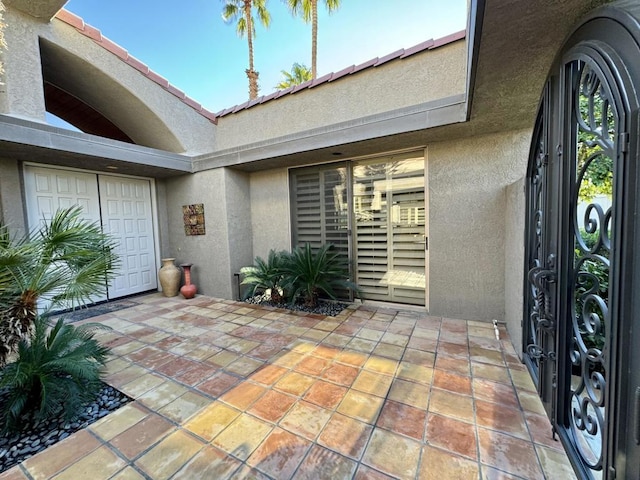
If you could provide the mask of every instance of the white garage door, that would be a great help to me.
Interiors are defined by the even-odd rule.
[[[108,287],[108,299],[113,299],[158,288],[157,287],[156,267],[151,200],[150,180],[103,175],[74,171],[31,166],[27,165],[25,169],[25,187],[29,226],[32,230],[43,221],[50,218],[57,209],[77,205],[82,206],[85,218],[92,221],[100,221],[105,232],[111,234],[115,238],[118,245],[117,250],[121,263],[115,278]],[[95,301],[107,300],[105,297],[91,299]]]

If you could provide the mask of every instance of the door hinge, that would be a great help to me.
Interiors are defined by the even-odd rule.
[[[429,246],[428,237],[425,237],[425,251],[428,251]]]
[[[609,472],[608,479],[612,480],[616,478],[616,471],[615,467],[611,466],[608,469]]]
[[[629,133],[627,132],[623,132],[619,134],[619,140],[621,152],[625,153],[628,152],[629,148]]]

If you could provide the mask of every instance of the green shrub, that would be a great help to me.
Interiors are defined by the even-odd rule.
[[[81,207],[75,206],[70,208],[58,210],[51,220],[29,234],[17,239],[12,239],[6,226],[0,224],[0,368],[4,365],[21,340],[29,336],[37,315],[38,300],[48,301],[51,309],[86,303],[94,296],[105,292],[107,284],[113,277],[118,263],[114,241],[107,235],[103,233],[99,222],[92,223],[82,218]]]
[[[49,331],[49,325],[45,317],[40,316],[35,319],[33,332],[29,340],[23,339],[19,342],[16,360],[6,365],[0,372],[0,388],[5,398],[0,404],[0,425],[3,431],[16,430],[26,423],[24,418],[37,421],[62,413],[67,420],[71,420],[80,412],[83,405],[92,401],[102,386],[100,378],[109,350],[94,338],[95,330],[99,328],[109,328],[98,324],[85,324],[77,327],[67,324],[61,318]]]
[[[241,284],[250,286],[245,293],[245,299],[254,296],[260,291],[270,291],[271,300],[275,303],[281,303],[282,299],[281,284],[284,272],[283,268],[289,256],[288,252],[284,251],[277,252],[272,249],[269,253],[268,257],[266,261],[260,257],[256,257],[254,266],[243,267],[239,270],[243,277]]]
[[[336,298],[335,289],[348,289],[358,292],[358,286],[349,280],[349,272],[347,260],[338,252],[333,250],[333,244],[326,244],[314,252],[309,243],[295,248],[284,264],[282,284],[289,295],[290,302],[295,303],[300,297],[307,307],[315,307],[318,302],[318,298],[321,293],[326,295],[332,299]]]

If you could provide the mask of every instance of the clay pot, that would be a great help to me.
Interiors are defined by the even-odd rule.
[[[181,275],[181,270],[174,264],[175,258],[164,258],[158,275],[163,295],[167,297],[172,297],[177,296],[180,285]]]
[[[194,297],[197,291],[197,287],[191,283],[191,270],[192,264],[187,263],[179,265],[183,268],[185,276],[185,284],[180,288],[180,292],[185,299],[190,299]]]

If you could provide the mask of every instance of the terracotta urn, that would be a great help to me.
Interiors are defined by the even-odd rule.
[[[181,270],[174,264],[175,258],[164,258],[158,275],[163,295],[167,297],[172,297],[177,296],[179,290],[181,277]]]
[[[194,297],[197,291],[197,287],[191,283],[191,269],[193,264],[187,263],[180,265],[183,269],[185,276],[185,284],[180,288],[180,292],[185,299],[190,299]]]

